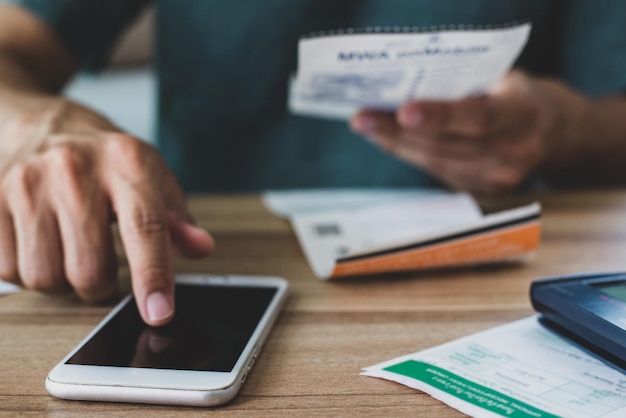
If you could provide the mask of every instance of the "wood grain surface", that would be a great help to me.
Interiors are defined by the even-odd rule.
[[[0,414],[6,416],[28,415],[39,416],[182,416],[201,415],[222,416],[406,416],[455,417],[461,414],[423,393],[395,383],[358,375],[362,367],[420,350],[532,314],[528,296],[529,283],[536,278],[585,271],[626,270],[626,190],[560,192],[481,202],[487,209],[504,208],[539,199],[543,206],[543,235],[541,249],[526,263],[409,273],[386,276],[352,278],[330,283],[315,278],[305,260],[288,222],[274,217],[266,211],[257,196],[199,196],[191,199],[192,210],[201,225],[211,230],[218,243],[213,257],[200,261],[175,260],[175,269],[181,272],[271,275],[286,277],[292,285],[291,298],[240,393],[230,404],[216,408],[198,408],[70,401],[58,400],[47,394],[43,383],[49,370],[92,329],[113,305],[91,306],[83,304],[73,295],[46,295],[29,291],[0,298]],[[121,267],[121,293],[128,289],[128,270]]]

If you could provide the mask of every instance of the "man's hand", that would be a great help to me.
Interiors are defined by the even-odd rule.
[[[133,289],[142,318],[150,325],[163,325],[172,318],[174,311],[174,282],[170,259],[173,252],[190,257],[203,257],[211,252],[214,244],[209,234],[193,225],[182,191],[157,151],[151,146],[118,130],[105,119],[84,108],[60,98],[24,97],[10,101],[13,106],[0,112],[0,278],[34,289],[50,291],[72,287],[85,301],[96,302],[110,298],[116,289],[117,265],[110,222],[117,220],[130,267]]]
[[[410,163],[421,167],[453,188],[484,194],[490,194],[508,191],[518,186],[537,166],[550,150],[549,133],[556,121],[556,114],[542,100],[541,92],[534,80],[519,72],[512,72],[505,77],[489,95],[453,101],[433,101],[409,102],[394,114],[370,110],[361,111],[351,119],[351,128],[388,152]]]
[[[142,318],[150,325],[162,325],[172,318],[174,311],[174,283],[170,260],[172,252],[191,257],[201,257],[211,252],[214,244],[209,234],[194,226],[179,186],[156,150],[148,144],[121,132],[106,119],[87,109],[55,96],[78,69],[78,63],[53,32],[35,16],[22,8],[0,3],[0,277],[26,287],[46,291],[73,287],[81,298],[91,302],[103,301],[115,293],[117,267],[110,222],[117,221],[130,267],[133,289]]]

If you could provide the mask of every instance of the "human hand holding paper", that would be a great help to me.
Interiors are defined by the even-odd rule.
[[[407,103],[394,113],[374,110],[362,110],[350,120],[351,128],[367,138],[384,150],[410,163],[421,167],[453,188],[486,194],[504,192],[515,188],[531,173],[550,151],[550,135],[557,122],[557,115],[543,100],[543,91],[546,83],[532,78],[518,71],[514,71],[507,74],[487,95],[450,101],[413,101]]]
[[[525,24],[477,29],[466,27],[450,27],[433,31],[405,28],[370,28],[364,31],[342,30],[310,35],[300,40],[298,51],[298,71],[290,84],[289,109],[296,114],[318,117],[347,120],[362,108],[394,111],[408,100],[454,100],[485,93],[509,71],[526,43],[531,29],[530,23]]]

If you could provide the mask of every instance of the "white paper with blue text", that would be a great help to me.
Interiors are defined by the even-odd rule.
[[[439,100],[456,99],[486,93],[509,70],[527,42],[531,27],[528,23],[494,28],[463,26],[438,26],[417,31],[409,27],[381,28],[376,27],[360,32],[348,29],[323,33],[304,38],[299,42],[297,75],[291,80],[289,102],[292,113],[340,119],[348,118],[359,109],[368,108],[394,110],[410,99]]]

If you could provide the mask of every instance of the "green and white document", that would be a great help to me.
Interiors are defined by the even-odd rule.
[[[608,366],[539,325],[536,317],[530,317],[429,349],[365,368],[362,375],[388,379],[425,392],[454,408],[471,416],[484,417],[502,416],[519,418],[574,417],[609,417],[614,418],[626,416],[626,375]]]

